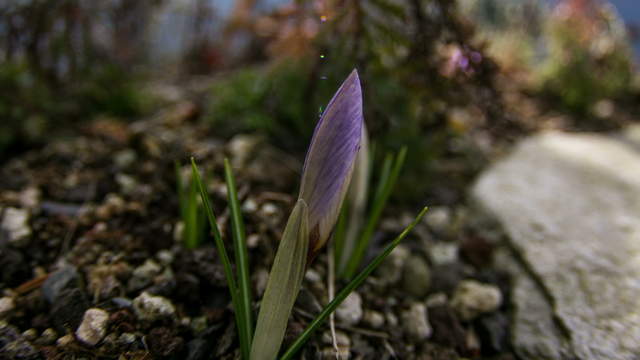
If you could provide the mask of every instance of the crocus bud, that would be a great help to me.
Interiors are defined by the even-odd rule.
[[[317,252],[327,241],[336,222],[351,179],[356,157],[361,144],[363,121],[361,86],[357,72],[354,69],[338,90],[329,103],[316,126],[306,157],[303,171],[299,198],[303,199],[308,204],[309,222],[309,258],[313,258]]]

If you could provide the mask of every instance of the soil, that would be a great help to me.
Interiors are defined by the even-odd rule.
[[[190,121],[195,105],[181,102],[150,118],[126,124],[110,119],[99,119],[79,128],[73,138],[58,140],[8,161],[0,167],[0,219],[15,208],[26,213],[29,236],[17,236],[4,225],[0,241],[0,359],[238,359],[239,354],[232,309],[223,273],[213,242],[208,237],[199,248],[186,250],[176,229],[181,220],[176,185],[175,161],[185,164],[192,153],[204,171],[223,234],[227,234],[228,213],[221,160],[228,155],[234,164],[246,223],[255,298],[261,297],[278,240],[293,203],[302,158],[284,153],[256,136],[239,136],[226,142]],[[357,290],[361,302],[351,302],[336,319],[341,358],[368,359],[515,359],[509,344],[509,277],[492,267],[492,255],[501,233],[480,222],[463,202],[436,207],[392,257]],[[290,321],[285,346],[299,334],[327,300],[326,255],[320,255],[310,268]],[[463,316],[460,303],[470,299],[454,299],[462,281],[468,280],[497,291],[501,300],[491,308],[477,311],[471,317]],[[415,209],[391,208],[382,222],[369,255],[373,255],[415,216]],[[310,359],[336,358],[327,323],[303,349],[299,358]],[[97,320],[90,325],[86,314],[88,309],[100,309]]]

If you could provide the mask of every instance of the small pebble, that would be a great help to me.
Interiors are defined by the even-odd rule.
[[[409,339],[415,342],[421,342],[429,338],[432,332],[432,329],[428,321],[427,315],[427,307],[421,303],[413,303],[408,310],[402,313],[403,326]]]
[[[56,344],[60,347],[64,347],[74,342],[74,338],[71,334],[67,334],[57,339]]]
[[[109,318],[109,314],[104,310],[97,308],[90,308],[85,313],[82,322],[75,333],[78,340],[89,346],[95,346],[105,337],[107,330],[107,326]]]
[[[305,280],[306,280],[312,283],[321,282],[322,280],[322,278],[318,272],[312,269],[309,269],[305,274]]]
[[[361,320],[363,315],[362,302],[362,297],[355,291],[350,294],[347,297],[338,307],[336,311],[336,317],[343,325],[350,326],[356,325]]]
[[[160,263],[164,266],[168,266],[173,262],[174,258],[174,254],[169,250],[164,249],[166,250],[160,250],[156,255],[157,258]]]
[[[37,340],[37,344],[42,345],[50,345],[54,343],[58,337],[58,335],[56,331],[52,328],[48,328],[46,329],[45,329]]]
[[[336,349],[332,346],[325,347],[322,351],[322,359],[349,359],[351,344],[350,338],[344,333],[340,331],[336,331],[336,342],[338,349],[336,354]],[[330,332],[325,332],[322,338],[325,344],[333,345],[333,340]]]
[[[154,277],[160,274],[162,267],[152,259],[147,259],[144,264],[136,268],[133,272],[133,276],[129,280],[127,287],[129,291],[134,291],[139,290],[147,286],[152,282]]]
[[[37,338],[38,334],[37,330],[33,328],[32,328],[25,330],[22,334],[22,335],[24,339],[29,341],[33,341]]]
[[[494,285],[481,283],[474,280],[463,280],[458,286],[455,291],[451,300],[451,305],[460,317],[462,319],[467,321],[473,319],[479,315],[495,311],[502,304],[502,295],[498,287]]]
[[[254,213],[258,208],[258,206],[255,200],[251,198],[249,198],[243,203],[242,207],[242,211],[246,213]]]
[[[13,298],[11,297],[3,297],[1,298],[0,299],[0,319],[3,319],[7,317],[15,307],[15,302]]]
[[[65,289],[77,287],[79,279],[78,273],[76,267],[69,265],[65,265],[51,274],[44,282],[42,286],[42,293],[45,299],[50,303],[54,303],[58,298],[63,290]]]
[[[443,306],[447,304],[448,300],[447,294],[440,292],[436,293],[435,293],[428,296],[425,302],[426,306],[429,307]]]
[[[411,255],[408,259],[404,267],[403,278],[403,289],[409,294],[415,297],[422,297],[426,295],[429,290],[431,281],[431,275],[429,267],[425,259],[417,255]]]
[[[125,332],[120,335],[117,342],[123,345],[126,346],[133,344],[136,340],[136,334],[132,333]]]
[[[205,331],[208,325],[206,316],[198,316],[200,317],[196,317],[191,320],[190,326],[194,335],[197,335]]]
[[[171,317],[175,317],[175,306],[167,299],[160,296],[153,296],[146,292],[144,292],[133,300],[133,307],[136,314],[139,319],[144,320],[153,321],[162,318]]]
[[[250,249],[256,248],[258,245],[260,240],[260,236],[257,234],[251,234],[247,237],[246,244],[247,242],[247,247]]]
[[[18,247],[26,246],[29,242],[29,239],[31,235],[31,229],[29,226],[29,213],[27,210],[9,207],[4,210],[4,214],[1,227],[7,235],[7,239],[11,245]]]
[[[425,221],[430,228],[435,232],[442,233],[446,231],[451,221],[451,212],[448,207],[440,206],[437,206],[430,208],[425,217]]]
[[[374,329],[378,329],[382,327],[384,325],[385,321],[384,315],[382,313],[372,310],[365,310],[364,313],[363,318],[363,322],[370,327]]]
[[[429,258],[434,266],[446,264],[455,263],[458,259],[459,246],[455,243],[441,242],[437,242],[428,247]]]
[[[393,250],[376,271],[376,275],[379,279],[379,282],[383,285],[392,285],[398,282],[402,278],[403,268],[406,261],[410,254],[410,252],[406,246],[400,244]]]

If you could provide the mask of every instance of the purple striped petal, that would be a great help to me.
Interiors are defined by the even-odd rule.
[[[349,185],[357,154],[360,146],[363,122],[361,87],[357,71],[353,70],[332,98],[317,125],[314,132],[304,165],[299,198],[304,199],[309,208],[310,251],[311,257],[325,244],[337,220],[343,200]]]

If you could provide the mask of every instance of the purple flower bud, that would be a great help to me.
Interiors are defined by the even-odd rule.
[[[349,185],[355,162],[356,156],[360,147],[363,122],[362,101],[361,87],[357,71],[353,70],[332,98],[316,126],[306,157],[303,171],[299,198],[303,199],[308,204],[309,212],[309,236],[310,258],[326,243],[336,222]]]

